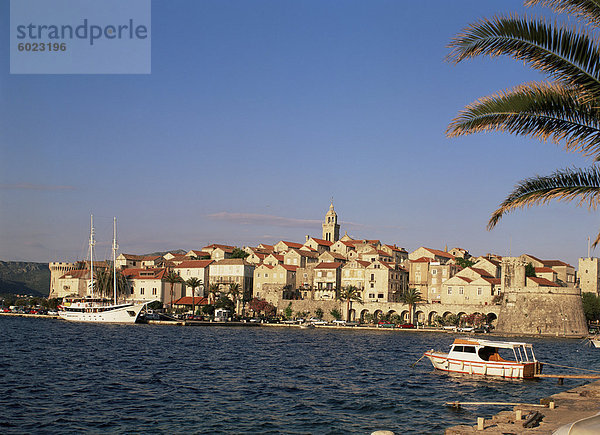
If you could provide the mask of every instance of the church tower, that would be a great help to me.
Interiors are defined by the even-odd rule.
[[[336,242],[339,238],[340,225],[337,222],[337,215],[334,209],[333,202],[332,200],[329,210],[325,216],[325,220],[322,225],[323,231],[322,239],[333,242]]]

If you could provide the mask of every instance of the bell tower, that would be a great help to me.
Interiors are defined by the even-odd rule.
[[[329,209],[325,217],[325,220],[322,225],[323,231],[322,235],[322,239],[333,242],[336,242],[339,238],[340,225],[337,222],[337,215],[334,210],[333,199],[332,200]]]

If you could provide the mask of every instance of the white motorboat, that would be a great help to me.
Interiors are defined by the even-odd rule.
[[[448,353],[432,350],[425,352],[424,356],[428,357],[436,369],[448,372],[519,379],[527,379],[534,378],[536,374],[541,374],[542,364],[535,357],[531,343],[509,342],[459,338],[454,341]]]
[[[60,318],[70,321],[108,323],[134,323],[138,320],[140,313],[147,303],[136,304],[132,303],[117,303],[117,297],[116,251],[118,248],[116,237],[116,217],[114,220],[113,233],[113,273],[114,281],[113,283],[114,301],[104,298],[94,297],[94,261],[93,248],[95,244],[94,235],[93,217],[92,215],[89,245],[90,269],[90,284],[89,284],[91,296],[65,298],[59,309],[58,314]]]

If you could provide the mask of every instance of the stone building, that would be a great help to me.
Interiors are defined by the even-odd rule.
[[[252,292],[253,287],[254,271],[255,266],[240,258],[234,258],[230,259],[225,259],[213,262],[209,266],[209,285],[215,284],[219,285],[221,292],[226,293],[230,284],[237,283],[240,287],[240,293]]]
[[[344,264],[336,262],[323,263],[318,264],[314,269],[313,287],[315,296],[315,299],[328,300],[336,299],[336,291],[340,288],[341,282],[341,269]]]
[[[200,285],[196,290],[197,294],[193,295],[191,293],[191,288],[189,289],[190,294],[185,296],[197,296],[205,297],[208,295],[209,271],[209,266],[214,262],[211,260],[187,260],[179,264],[173,268],[174,272],[177,273],[185,282],[191,278],[196,278],[200,281]]]
[[[65,275],[66,273],[76,269],[77,267],[77,263],[69,262],[49,262],[49,268],[51,273],[50,278],[50,285],[49,298],[61,298],[67,295],[62,287],[59,283],[59,279]]]
[[[578,265],[578,269],[579,287],[583,293],[593,293],[600,296],[600,258],[587,257],[589,258],[579,258]]]
[[[340,225],[338,224],[336,211],[335,213],[334,209],[333,202],[332,200],[329,210],[325,216],[325,220],[322,225],[322,239],[329,242],[333,243],[339,240]]]

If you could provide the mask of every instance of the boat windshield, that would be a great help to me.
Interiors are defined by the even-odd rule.
[[[514,356],[512,352],[508,349],[498,348],[490,346],[484,346],[479,349],[478,354],[481,359],[485,361],[496,361],[500,362],[505,361],[515,361]]]

